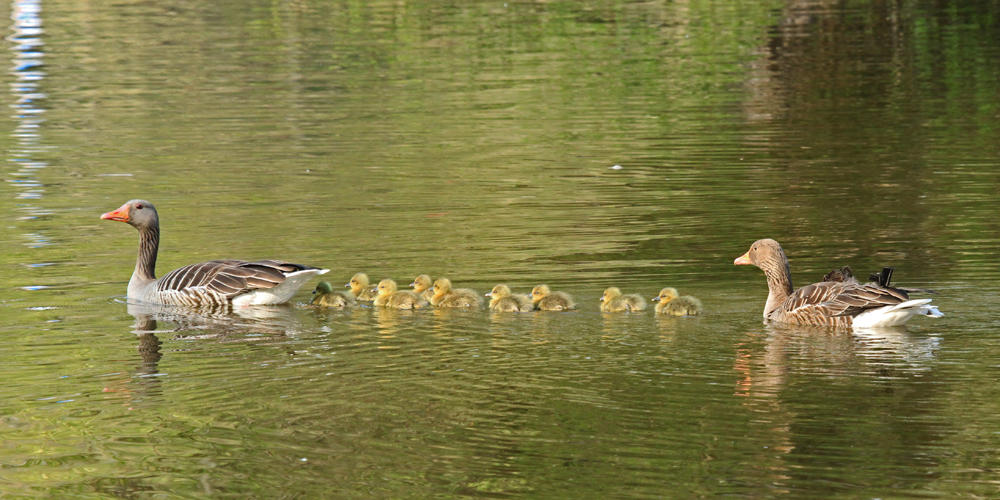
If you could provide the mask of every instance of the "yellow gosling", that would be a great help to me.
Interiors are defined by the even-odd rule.
[[[481,307],[483,302],[482,298],[474,291],[470,289],[453,289],[450,280],[446,278],[440,278],[434,282],[432,289],[433,296],[429,303],[437,307]]]
[[[498,284],[488,293],[484,295],[491,298],[488,309],[498,312],[528,312],[534,310],[534,305],[531,299],[527,295],[513,294],[508,286],[503,284]]]
[[[668,287],[661,290],[658,296],[652,299],[654,302],[658,302],[655,307],[655,313],[677,316],[692,316],[700,314],[703,310],[703,308],[700,300],[692,296],[687,296],[679,297],[677,290],[671,287]]]
[[[530,296],[533,303],[536,309],[546,311],[565,311],[575,309],[575,304],[572,298],[569,294],[562,292],[552,292],[547,285],[542,284],[534,287]]]
[[[351,292],[357,300],[366,301],[372,301],[376,298],[377,294],[376,286],[370,284],[368,276],[364,273],[356,273],[351,279],[347,286],[351,288]]]
[[[320,281],[313,292],[314,296],[310,304],[319,307],[330,307],[337,308],[356,307],[356,302],[354,296],[348,292],[334,292],[331,284],[326,281]]]
[[[636,312],[645,309],[645,301],[640,295],[636,294],[623,295],[619,288],[615,287],[608,287],[600,299],[602,303],[600,307],[601,312]]]
[[[413,289],[413,292],[421,296],[429,302],[433,296],[433,292],[429,291],[433,283],[429,275],[423,274],[416,277],[410,285]]]
[[[390,279],[383,279],[377,286],[378,292],[373,304],[376,306],[383,307],[401,309],[416,309],[427,306],[428,302],[414,292],[407,290],[399,291],[396,283]]]

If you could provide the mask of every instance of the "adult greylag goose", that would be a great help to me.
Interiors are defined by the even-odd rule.
[[[498,284],[489,292],[484,295],[491,298],[488,309],[498,312],[529,312],[534,310],[534,305],[531,299],[527,295],[517,294],[513,294],[508,286],[504,284]]]
[[[764,271],[768,283],[769,291],[763,314],[766,321],[806,325],[861,328],[888,327],[902,325],[915,315],[942,317],[936,306],[928,305],[932,299],[911,300],[905,290],[873,283],[860,284],[855,281],[827,281],[808,285],[793,291],[788,260],[779,243],[772,239],[754,241],[747,253],[734,260],[734,265],[754,265]]]
[[[609,287],[604,292],[600,299],[601,301],[600,312],[635,312],[642,311],[645,307],[646,303],[642,296],[635,294],[623,295],[620,289],[616,287]]]
[[[534,305],[537,310],[550,311],[566,311],[575,309],[575,303],[570,295],[564,292],[557,291],[553,292],[548,285],[542,284],[534,287],[530,295]]]
[[[671,287],[666,287],[661,290],[658,296],[652,299],[654,302],[658,302],[655,307],[655,313],[677,316],[692,316],[700,314],[703,309],[701,301],[693,296],[679,296],[677,290]]]
[[[262,260],[252,262],[232,259],[216,260],[186,266],[172,271],[157,280],[155,270],[160,234],[157,210],[150,202],[143,200],[131,200],[112,212],[104,213],[102,219],[125,222],[136,228],[140,235],[139,251],[136,265],[127,289],[128,298],[153,303],[189,306],[265,305],[285,303],[311,278],[328,270],[304,265],[272,260]]]

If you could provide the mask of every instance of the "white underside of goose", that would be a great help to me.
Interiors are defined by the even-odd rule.
[[[865,311],[853,318],[852,323],[853,329],[879,328],[904,325],[910,318],[920,315],[937,318],[943,316],[936,306],[930,306],[931,299],[918,299],[904,302],[898,304]]]
[[[235,306],[242,306],[265,305],[280,304],[289,301],[302,286],[314,276],[323,274],[329,271],[328,269],[309,269],[290,273],[285,276],[285,281],[274,287],[266,289],[256,290],[236,296],[231,302]]]

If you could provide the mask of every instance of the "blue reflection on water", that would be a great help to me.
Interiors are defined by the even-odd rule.
[[[43,198],[45,185],[37,177],[37,171],[48,166],[47,162],[34,157],[44,149],[41,143],[41,125],[46,120],[42,117],[45,111],[40,104],[47,96],[39,89],[46,74],[42,70],[44,66],[42,15],[42,0],[14,0],[12,4],[12,34],[5,39],[15,45],[11,48],[13,56],[10,72],[16,79],[11,85],[13,116],[17,124],[11,135],[14,146],[6,151],[7,161],[14,164],[17,170],[8,174],[7,182],[18,187],[17,198],[23,200],[37,200]],[[34,219],[42,212],[38,206],[24,205],[18,209],[27,213],[16,220],[29,221]],[[28,246],[35,248],[49,244],[45,238],[29,237]]]

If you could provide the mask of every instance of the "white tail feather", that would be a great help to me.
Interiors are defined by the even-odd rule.
[[[922,315],[936,318],[944,316],[936,306],[930,306],[931,299],[918,299],[907,301],[896,305],[879,308],[866,311],[854,317],[852,323],[853,329],[889,327],[903,325],[913,316]]]

